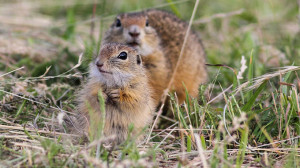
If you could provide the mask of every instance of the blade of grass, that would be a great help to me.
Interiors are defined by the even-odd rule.
[[[21,113],[22,112],[27,101],[28,100],[23,100],[23,101],[19,108],[18,109],[17,114],[16,112],[15,118],[17,118]]]
[[[175,14],[177,17],[181,18],[181,14],[175,5],[176,4],[172,1],[174,0],[166,0],[170,5],[170,6],[172,10]]]
[[[200,136],[201,142],[203,149],[204,149],[208,148],[206,146],[205,139],[203,135]]]
[[[247,148],[248,137],[248,133],[249,131],[247,125],[246,128],[242,130],[241,129],[242,135],[240,145],[240,146],[237,157],[236,163],[236,167],[241,167],[244,161],[246,148]]]
[[[253,52],[253,48],[251,51],[249,62],[248,68],[249,66],[248,71],[248,81],[250,81],[248,85],[248,86],[252,85],[252,84],[251,80],[252,81],[254,77],[254,61]],[[247,99],[249,100],[252,96],[253,93],[250,91],[246,94]]]
[[[248,102],[242,107],[242,111],[250,111],[255,102],[255,101],[258,96],[263,90],[266,86],[267,82],[267,80],[263,82],[255,92],[250,98]]]
[[[191,152],[192,146],[192,142],[191,137],[189,134],[187,137],[187,152]]]

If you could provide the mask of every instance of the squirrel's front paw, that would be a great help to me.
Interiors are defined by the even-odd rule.
[[[120,100],[120,90],[118,89],[114,89],[116,90],[112,90],[108,93],[108,97],[114,101],[116,101]]]

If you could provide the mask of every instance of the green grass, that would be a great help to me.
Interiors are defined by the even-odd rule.
[[[139,167],[194,167],[203,166],[205,161],[209,167],[300,167],[300,136],[300,81],[298,77],[299,67],[286,67],[300,65],[300,43],[299,8],[296,0],[251,1],[229,0],[201,0],[195,16],[193,29],[200,33],[207,51],[207,64],[222,64],[227,66],[207,66],[210,78],[207,84],[199,86],[199,96],[195,99],[188,99],[184,105],[176,104],[176,95],[171,95],[173,118],[160,117],[158,126],[151,132],[149,144],[141,144],[129,133],[128,138],[120,148],[113,150],[100,143],[104,138],[96,131],[103,129],[101,124],[93,123],[95,129],[91,131],[89,141],[85,143],[76,143],[69,140],[71,135],[58,125],[57,116],[61,111],[70,112],[76,108],[75,97],[87,75],[88,64],[99,49],[102,35],[118,13],[141,10],[149,8],[158,8],[171,11],[181,18],[188,21],[194,7],[194,1],[157,0],[151,1],[134,0],[90,1],[70,0],[72,1],[27,1],[29,8],[6,12],[6,9],[19,9],[20,1],[0,1],[0,17],[3,18],[0,24],[0,167],[94,167],[101,166],[114,167],[118,166]],[[241,79],[236,78],[241,66],[242,55],[246,60],[246,69]],[[85,53],[81,66],[69,72],[77,63],[81,53]],[[279,66],[286,68],[284,73],[276,73]],[[6,75],[1,75],[23,66],[24,68]],[[96,2],[95,18],[92,18],[94,3]],[[93,32],[91,30],[91,19],[95,20]],[[235,15],[228,15],[235,11],[243,11]],[[199,135],[200,142],[198,145],[195,135]],[[31,18],[30,22],[23,22],[27,17]],[[262,76],[272,72],[272,77]],[[12,19],[19,19],[16,23],[12,23]],[[149,135],[147,129],[143,134]],[[225,109],[225,121],[223,114]],[[258,84],[258,79],[262,79]]]

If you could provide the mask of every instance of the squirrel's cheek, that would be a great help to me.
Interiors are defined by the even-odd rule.
[[[97,67],[93,65],[94,66],[90,66],[90,75],[93,76],[97,76],[99,73],[99,71]]]
[[[145,34],[156,34],[155,28],[154,30],[152,27],[146,27],[144,30]]]

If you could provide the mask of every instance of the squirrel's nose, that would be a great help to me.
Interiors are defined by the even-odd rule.
[[[129,32],[129,35],[134,38],[138,37],[140,34],[139,32]]]
[[[129,27],[129,32],[128,32],[131,37],[136,38],[140,35],[140,30],[139,26],[135,25],[133,25]]]
[[[103,66],[103,63],[101,63],[98,61],[97,60],[96,65],[99,69],[100,68]]]

